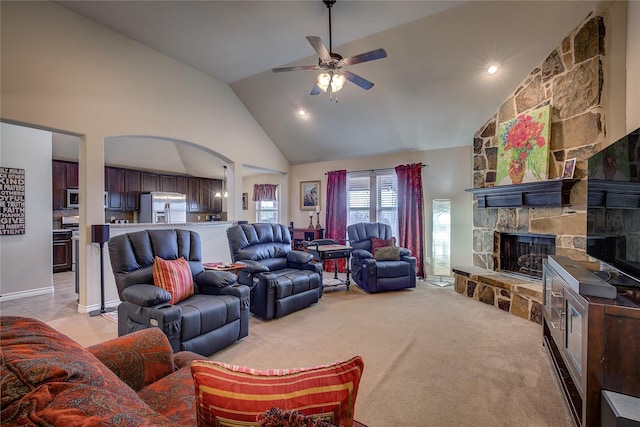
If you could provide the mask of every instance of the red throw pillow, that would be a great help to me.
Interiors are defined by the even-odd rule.
[[[373,237],[370,238],[371,242],[371,254],[375,253],[377,248],[392,246],[395,246],[395,237],[393,237],[389,239],[381,239]]]
[[[262,371],[240,366],[236,366],[214,361],[195,361],[190,365],[195,387],[198,426],[250,426],[257,425],[257,417],[272,408],[298,411],[308,416],[337,425],[352,427],[355,402],[363,367],[362,357],[356,356],[345,361],[313,368],[300,368]]]
[[[153,277],[155,285],[168,291],[171,295],[170,304],[174,304],[194,295],[194,287],[193,278],[189,264],[184,257],[174,260],[165,260],[156,256],[154,260],[153,271]]]

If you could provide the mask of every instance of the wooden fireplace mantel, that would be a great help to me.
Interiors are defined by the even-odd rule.
[[[497,186],[484,188],[465,189],[476,197],[478,204],[478,208],[522,207],[553,207],[566,206],[570,205],[570,195],[571,189],[580,179],[572,178],[574,179],[558,179],[527,183]]]

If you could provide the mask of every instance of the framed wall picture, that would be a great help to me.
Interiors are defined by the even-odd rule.
[[[576,158],[572,158],[570,159],[566,159],[564,162],[562,177],[563,178],[573,178],[575,170],[576,162]]]
[[[547,105],[520,115],[515,118],[499,124],[498,129],[498,153],[496,177],[496,185],[503,185],[542,181],[548,178],[549,145],[550,139],[551,113],[551,106]]]
[[[304,211],[307,210],[311,210],[315,211],[316,207],[320,207],[320,189],[321,181],[305,181],[300,183],[300,209]]]
[[[244,210],[248,210],[248,193],[242,193],[242,209]]]

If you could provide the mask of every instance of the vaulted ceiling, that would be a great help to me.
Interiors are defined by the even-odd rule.
[[[372,1],[338,0],[332,10],[333,50],[345,57],[383,47],[388,54],[387,58],[351,66],[349,70],[375,83],[373,88],[366,91],[349,82],[338,94],[338,102],[331,101],[326,93],[310,96],[318,71],[272,72],[273,67],[317,64],[318,57],[304,36],[316,35],[329,45],[328,11],[321,0],[299,1],[62,1],[58,3],[74,11],[228,84],[289,161],[293,164],[471,145],[475,131],[490,117],[525,78],[593,9],[596,2],[584,1]],[[499,71],[490,77],[485,71],[487,64],[500,63]],[[308,112],[305,118],[296,113],[301,108]]]

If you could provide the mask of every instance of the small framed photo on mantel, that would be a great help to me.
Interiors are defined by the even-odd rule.
[[[320,187],[321,181],[304,181],[300,183],[300,209],[303,211],[315,211],[320,205]]]
[[[576,158],[572,158],[570,159],[566,159],[564,162],[562,177],[563,179],[568,178],[573,178],[574,176],[575,169],[576,163]]]

